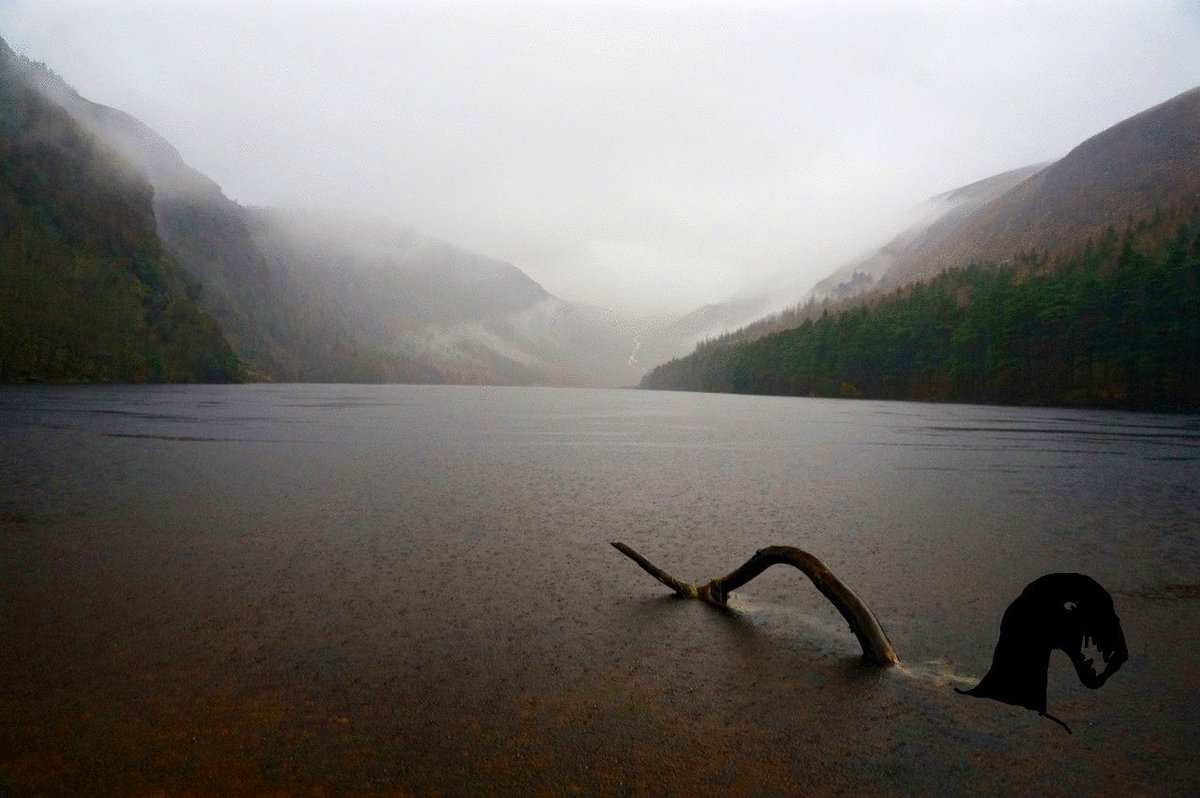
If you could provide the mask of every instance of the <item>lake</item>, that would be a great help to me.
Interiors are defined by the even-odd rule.
[[[623,794],[868,792],[1189,794],[1200,784],[1195,741],[1200,722],[1200,417],[1107,412],[617,391],[407,386],[252,385],[224,387],[40,387],[0,389],[0,794],[469,793]],[[1048,706],[1075,734],[1025,709],[955,694],[987,671],[1005,608],[1034,577],[1058,571],[1089,573],[1114,596],[1131,659],[1100,691],[1084,689],[1062,653],[1051,656]],[[734,594],[730,613],[677,598],[607,544],[620,539],[677,576],[699,580],[730,571],[765,544],[796,545],[818,555],[873,608],[904,662],[898,669],[868,667],[841,617],[796,570],[775,567]]]

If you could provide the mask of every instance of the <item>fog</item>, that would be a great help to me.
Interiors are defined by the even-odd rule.
[[[947,5],[925,3],[759,4],[752,9],[720,3],[403,5],[384,3],[105,0],[92,2],[6,0],[0,7],[0,32],[19,53],[48,64],[89,99],[126,110],[163,134],[187,160],[242,204],[332,207],[385,217],[482,254],[511,261],[562,299],[642,312],[688,310],[787,276],[794,286],[810,285],[904,227],[926,198],[1005,170],[1058,158],[1089,135],[1200,83],[1200,12],[1194,3],[1003,3]]]

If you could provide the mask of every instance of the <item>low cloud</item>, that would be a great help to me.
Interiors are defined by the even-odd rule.
[[[391,3],[285,3],[16,0],[0,8],[0,30],[16,50],[47,63],[88,98],[126,110],[161,132],[188,160],[243,204],[333,206],[376,214],[519,266],[552,292],[567,299],[638,310],[684,309],[723,298],[781,273],[810,284],[899,228],[922,199],[994,173],[1059,156],[1095,132],[1200,82],[1200,16],[1190,4],[1067,3],[940,7],[925,3],[741,8],[718,3],[693,6],[443,4],[394,7]]]

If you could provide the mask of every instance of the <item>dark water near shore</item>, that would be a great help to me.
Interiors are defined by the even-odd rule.
[[[939,792],[1192,793],[1200,783],[1194,740],[1200,724],[1200,417],[612,391],[368,386],[6,388],[0,403],[0,793],[428,793]],[[1029,711],[953,694],[952,679],[986,671],[1005,606],[1035,577],[1054,570],[1087,572],[1112,592],[1129,644],[1130,662],[1099,692],[1082,688],[1062,654],[1052,657],[1048,708],[1073,726],[1074,736]],[[819,555],[874,608],[908,669],[884,671],[860,665],[856,643],[833,609],[795,572],[777,567],[738,592],[733,614],[676,599],[609,546],[619,538],[680,577],[701,579],[731,570],[764,544],[794,544]]]

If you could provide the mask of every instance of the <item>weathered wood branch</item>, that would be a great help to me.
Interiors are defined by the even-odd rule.
[[[723,577],[713,579],[700,586],[677,578],[659,568],[624,543],[614,541],[612,545],[665,585],[683,597],[700,599],[717,606],[726,607],[729,594],[747,583],[773,565],[782,564],[790,565],[802,571],[843,616],[861,645],[864,660],[877,665],[890,666],[898,664],[899,659],[875,616],[862,600],[818,558],[798,548],[787,546],[772,546],[758,550],[745,564]]]

